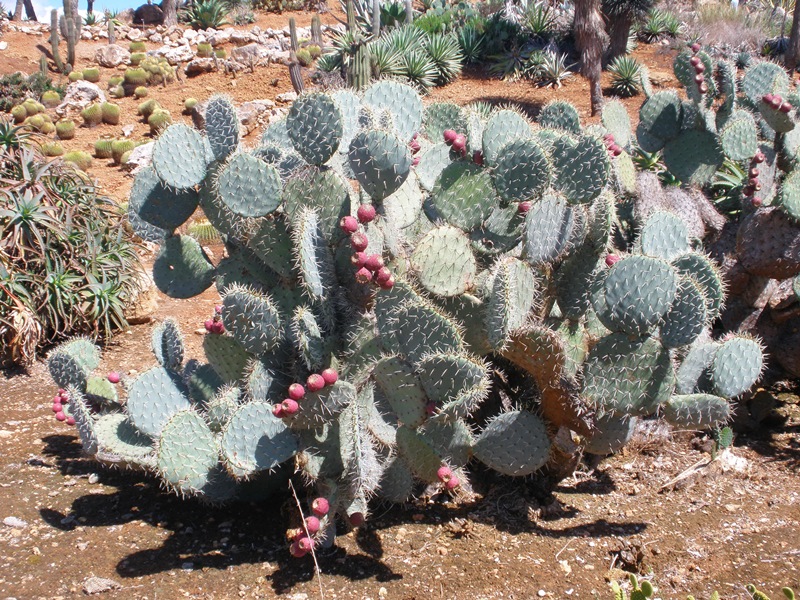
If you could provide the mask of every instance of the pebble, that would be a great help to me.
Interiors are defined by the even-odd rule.
[[[3,523],[5,526],[10,527],[17,529],[23,529],[29,526],[27,522],[17,517],[11,516],[4,518]]]
[[[181,566],[182,571],[183,570],[190,571],[194,569],[194,564],[191,562],[184,562]]]

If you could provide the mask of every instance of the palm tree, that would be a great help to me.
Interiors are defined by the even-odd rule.
[[[600,79],[602,70],[602,59],[603,51],[607,37],[600,12],[600,0],[575,0],[575,10],[573,28],[576,44],[581,56],[581,74],[588,79],[590,84],[591,114],[596,115],[602,107],[603,101]]]

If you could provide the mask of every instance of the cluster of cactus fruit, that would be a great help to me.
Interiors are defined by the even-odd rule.
[[[164,320],[151,335],[157,366],[123,382],[125,399],[104,379],[91,375],[99,366],[99,350],[82,339],[57,348],[48,362],[52,378],[65,390],[85,450],[100,460],[148,468],[178,493],[216,502],[284,485],[290,471],[298,468],[329,506],[315,534],[290,534],[294,555],[334,541],[337,514],[354,527],[366,520],[372,495],[403,502],[423,483],[456,496],[469,489],[468,464],[473,459],[506,476],[528,476],[569,451],[560,432],[577,432],[584,452],[605,455],[619,450],[630,438],[638,419],[659,413],[676,426],[706,428],[727,420],[732,399],[751,388],[760,375],[764,358],[758,341],[740,334],[713,341],[709,331],[725,300],[717,265],[693,248],[687,224],[676,214],[658,210],[641,223],[632,247],[615,250],[611,240],[619,190],[625,190],[633,135],[623,107],[610,102],[601,125],[583,129],[574,106],[557,101],[544,108],[536,125],[515,110],[437,103],[425,107],[413,88],[387,79],[360,92],[302,93],[283,120],[270,124],[255,149],[242,145],[234,106],[222,95],[209,99],[203,133],[180,123],[167,127],[155,141],[152,164],[136,175],[129,204],[130,224],[143,239],[162,244],[152,271],[157,288],[173,298],[192,298],[215,284],[223,300],[203,339],[206,362],[185,361],[182,338],[174,321]],[[225,240],[226,254],[215,266],[192,237],[175,232],[199,207]],[[611,132],[620,152],[610,152],[602,137]]]

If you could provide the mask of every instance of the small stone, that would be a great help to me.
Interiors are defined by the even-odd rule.
[[[4,518],[3,523],[5,526],[17,529],[23,529],[29,526],[27,522],[17,517],[11,516]]]
[[[114,580],[97,577],[91,577],[83,582],[83,592],[88,595],[90,595],[107,592],[113,590],[120,589],[122,586]]]
[[[538,596],[540,597],[544,597],[546,596],[546,592],[545,591],[540,589],[537,593]]]
[[[191,562],[185,562],[181,564],[181,569],[186,571],[190,571],[194,569],[194,564]]]

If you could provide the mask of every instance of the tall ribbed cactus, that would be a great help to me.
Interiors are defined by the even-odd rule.
[[[158,365],[124,382],[124,409],[116,387],[94,376],[99,352],[84,341],[69,342],[50,357],[50,373],[64,392],[86,451],[102,460],[140,465],[180,493],[219,502],[258,486],[271,490],[299,468],[323,500],[316,503],[313,542],[299,533],[291,551],[299,556],[307,544],[332,542],[335,512],[360,525],[375,494],[399,502],[414,494],[417,483],[438,485],[455,494],[469,485],[467,466],[474,459],[509,477],[529,475],[553,460],[552,435],[562,427],[581,433],[585,450],[603,455],[618,450],[630,437],[637,419],[659,412],[680,426],[710,427],[729,418],[731,398],[747,390],[759,376],[763,360],[758,342],[743,335],[711,341],[707,331],[722,302],[722,287],[714,262],[692,250],[687,225],[673,213],[657,212],[644,222],[635,244],[623,255],[611,250],[618,162],[628,154],[609,152],[601,140],[606,130],[581,129],[568,105],[550,107],[548,123],[572,123],[568,128],[535,127],[510,108],[485,113],[448,104],[425,107],[412,87],[384,80],[357,94],[350,90],[300,95],[285,119],[269,125],[256,149],[240,145],[235,110],[221,95],[210,101],[205,132],[173,124],[155,141],[152,164],[136,176],[129,202],[131,226],[145,239],[162,244],[152,272],[160,290],[176,299],[194,296],[216,284],[222,300],[204,338],[205,363],[186,359],[178,327],[167,320],[153,332],[152,345]],[[195,240],[177,231],[199,205],[226,242],[226,256],[214,264]],[[486,400],[493,416],[476,432],[470,418]],[[501,408],[500,395],[511,397],[511,408]]]

